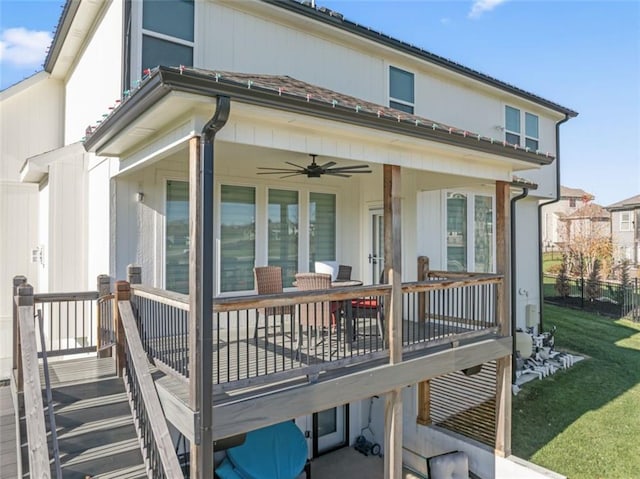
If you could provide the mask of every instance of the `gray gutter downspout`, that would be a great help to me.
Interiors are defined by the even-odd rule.
[[[511,219],[510,224],[511,262],[511,324],[512,346],[512,384],[515,384],[516,378],[516,328],[517,324],[516,317],[516,298],[517,292],[516,269],[516,249],[515,245],[516,237],[516,202],[527,197],[529,192],[529,187],[524,187],[521,194],[511,199],[510,204],[510,215]]]
[[[229,117],[230,105],[230,98],[226,96],[217,96],[216,109],[213,116],[205,125],[202,130],[200,159],[201,163],[200,177],[201,191],[199,200],[202,213],[202,227],[200,231],[200,240],[202,265],[199,269],[199,283],[202,288],[197,313],[202,322],[199,326],[197,341],[202,352],[202,363],[199,369],[199,377],[191,380],[197,380],[200,384],[197,401],[200,406],[199,417],[196,433],[204,450],[199,456],[197,469],[200,477],[211,477],[213,469],[212,394],[212,377],[213,361],[212,352],[213,342],[211,314],[213,309],[214,227],[214,142],[215,134],[226,124]]]
[[[543,332],[544,302],[544,287],[542,241],[542,209],[543,207],[560,201],[561,197],[560,164],[560,125],[566,122],[571,118],[569,115],[565,114],[565,118],[556,123],[556,153],[555,157],[556,167],[556,198],[547,202],[538,205],[538,238],[539,272],[539,295],[540,307],[539,334]]]

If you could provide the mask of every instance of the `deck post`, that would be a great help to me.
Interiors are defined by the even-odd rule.
[[[100,358],[111,357],[112,353],[112,348],[108,348],[101,350],[99,349],[102,343],[101,313],[101,309],[97,308],[98,319],[96,322],[96,327],[97,331],[96,335],[97,353],[97,357]],[[105,274],[97,275],[97,289],[99,298],[110,295],[110,277]]]
[[[429,277],[429,258],[425,256],[418,256],[418,262],[417,281],[427,281]],[[428,301],[428,297],[426,293],[423,292],[418,294],[418,317],[423,324],[426,323],[426,315],[429,308]]]
[[[401,227],[401,183],[401,170],[399,166],[385,164],[383,168],[384,240],[385,267],[391,290],[389,305],[385,305],[385,317],[387,325],[387,334],[391,364],[396,364],[402,362],[402,295],[401,284],[402,278],[401,265],[402,261],[401,246],[402,242]],[[402,389],[397,388],[386,393],[385,412],[385,438],[384,475],[385,479],[389,479],[402,477],[402,438],[403,434],[402,423],[403,406],[402,399]]]
[[[142,267],[130,264],[127,267],[127,281],[131,284],[142,284]]]
[[[511,300],[510,296],[512,276],[513,272],[510,269],[511,260],[510,241],[510,186],[508,182],[496,181],[496,259],[497,273],[504,276],[503,283],[497,288],[496,307],[498,333],[503,336],[512,336],[511,328],[510,307]],[[511,404],[512,396],[511,389],[512,367],[511,356],[505,356],[496,360],[496,428],[495,449],[497,454],[505,457],[511,454]]]
[[[116,372],[119,378],[123,376],[123,369],[125,366],[125,341],[126,341],[124,328],[122,322],[118,305],[118,301],[126,301],[130,300],[130,284],[126,281],[117,281],[115,285],[114,300],[114,307],[113,305],[116,339],[116,352],[115,356],[116,360]]]
[[[27,284],[27,277],[20,275],[13,278],[13,292],[12,296],[13,306],[13,369],[15,370],[17,391],[19,392],[23,392],[23,377],[21,351],[20,329],[19,321],[18,308],[13,298],[18,295],[18,288]]]

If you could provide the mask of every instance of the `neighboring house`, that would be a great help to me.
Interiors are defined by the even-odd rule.
[[[559,200],[542,207],[541,230],[542,245],[543,251],[554,251],[562,249],[567,233],[564,229],[567,223],[561,220],[567,216],[573,213],[595,199],[594,195],[578,188],[572,188],[561,186]]]
[[[563,225],[559,243],[565,245],[570,245],[591,240],[596,241],[610,237],[611,227],[611,214],[603,207],[595,203],[589,203],[571,213],[564,216],[560,219]]]
[[[292,391],[272,393],[279,410],[263,396],[256,402],[223,407],[247,407],[246,416],[216,411],[216,427],[232,433],[291,418],[317,439],[319,411],[330,410],[339,430],[334,440],[309,448],[312,456],[340,444],[352,444],[366,423],[370,396],[379,395],[401,420],[386,418],[381,404],[373,408],[373,424],[395,448],[384,455],[403,454],[404,463],[424,470],[423,457],[443,450],[441,431],[416,423],[428,401],[423,384],[437,377],[491,408],[494,438],[488,444],[504,456],[510,453],[511,329],[539,323],[538,204],[556,197],[558,126],[578,113],[555,103],[342,18],[338,13],[294,1],[203,2],[67,2],[43,72],[1,93],[3,181],[13,189],[3,191],[2,222],[13,226],[1,246],[2,282],[8,285],[14,275],[25,274],[38,291],[94,290],[96,275],[107,272],[113,279],[125,279],[127,264],[141,265],[143,284],[187,294],[189,281],[189,252],[194,240],[189,231],[189,178],[198,179],[197,162],[202,150],[214,160],[212,205],[213,230],[214,298],[228,302],[254,292],[253,266],[282,265],[286,291],[296,271],[310,271],[317,259],[353,265],[353,277],[375,285],[384,266],[399,274],[391,288],[401,298],[398,281],[416,282],[418,257],[429,257],[431,270],[496,274],[501,294],[492,297],[489,288],[444,298],[447,318],[492,311],[485,336],[468,336],[473,353],[462,353],[454,340],[444,359],[429,364],[430,350],[389,337],[398,355],[389,364],[367,363],[357,382],[304,384]],[[373,173],[349,176],[292,173],[311,162],[309,155],[317,155],[317,165],[335,163],[335,168],[367,164]],[[478,395],[457,373],[478,363],[488,364],[489,393]],[[445,405],[442,421],[467,414],[476,407],[452,401],[444,386],[431,402]],[[11,299],[2,293],[2,332],[11,331]],[[215,144],[199,146],[212,121],[216,130]],[[496,466],[472,456],[472,463],[487,473]],[[394,299],[402,320],[418,324]],[[466,448],[463,442],[451,438],[445,447]],[[516,216],[511,219],[508,206],[524,191],[513,205]],[[9,361],[5,357],[1,374],[8,375]],[[271,176],[264,168],[286,169]],[[370,385],[364,398],[360,379]],[[514,236],[510,236],[510,221],[516,222]],[[431,300],[429,312],[442,306]]]
[[[634,196],[607,206],[606,209],[611,213],[611,233],[613,245],[614,260],[620,262],[627,260],[637,268],[640,266],[640,195]]]

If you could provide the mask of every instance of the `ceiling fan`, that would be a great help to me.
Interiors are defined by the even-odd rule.
[[[372,173],[368,165],[361,165],[347,166],[334,168],[335,162],[331,161],[319,166],[316,162],[317,155],[311,154],[312,160],[311,164],[305,167],[298,165],[288,161],[284,162],[296,168],[279,168],[257,167],[261,170],[270,170],[256,173],[259,174],[283,174],[282,178],[286,178],[298,175],[305,175],[310,178],[318,178],[324,174],[348,178],[355,173]]]

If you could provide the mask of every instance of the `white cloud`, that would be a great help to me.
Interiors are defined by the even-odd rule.
[[[507,0],[475,0],[468,15],[469,18],[477,18],[481,16],[485,12],[491,11],[501,4]]]
[[[50,46],[52,39],[50,32],[29,30],[22,27],[5,29],[0,35],[0,62],[8,64],[17,67],[36,67],[41,65],[45,58],[46,54],[46,49]]]
[[[440,23],[443,25],[449,25],[451,23],[451,19],[447,17],[444,17],[440,19]]]

